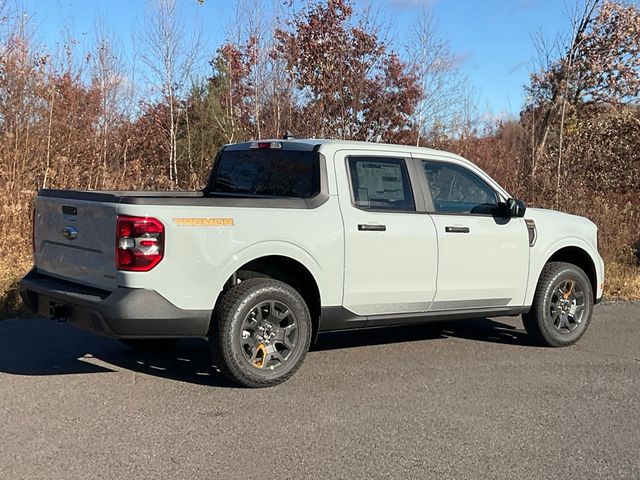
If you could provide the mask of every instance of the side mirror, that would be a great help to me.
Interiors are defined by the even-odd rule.
[[[518,199],[510,198],[506,200],[506,212],[509,217],[524,217],[526,209],[526,205],[524,201]]]

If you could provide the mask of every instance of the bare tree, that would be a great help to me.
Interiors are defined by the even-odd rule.
[[[530,156],[528,172],[530,181],[529,186],[533,188],[535,183],[539,157],[545,148],[551,125],[550,121],[555,105],[555,98],[549,100],[549,107],[542,114],[540,119],[537,118],[538,113],[535,109],[530,112],[529,126],[530,130]],[[556,35],[555,39],[552,42],[542,30],[538,30],[532,37],[532,41],[536,54],[532,62],[532,71],[536,71],[545,72],[550,70],[555,62],[556,56],[561,49],[561,43],[560,36]],[[529,88],[527,102],[532,103],[536,101],[533,97],[536,93]],[[543,132],[539,141],[537,137],[537,130],[540,123]]]
[[[405,47],[407,57],[414,66],[421,92],[414,120],[415,126],[415,145],[420,146],[421,139],[430,133],[438,133],[450,126],[455,130],[459,130],[455,125],[466,115],[469,104],[470,96],[466,94],[466,81],[459,72],[457,66],[459,59],[450,49],[448,42],[439,35],[437,21],[431,8],[423,7],[413,23],[409,34],[408,43]]]
[[[10,35],[11,23],[9,20],[13,17],[13,12],[9,9],[7,0],[0,0],[0,58],[3,58],[8,52],[10,44],[8,40]]]
[[[562,88],[560,114],[558,159],[556,177],[556,209],[559,205],[561,174],[563,156],[565,119],[569,93],[572,89],[572,83],[574,80],[574,70],[576,55],[587,37],[585,33],[592,21],[596,7],[600,4],[600,0],[586,0],[581,9],[577,2],[572,17],[572,27],[571,40],[566,57],[566,61],[565,76]]]
[[[270,25],[265,14],[264,3],[259,0],[238,0],[236,12],[243,12],[245,18],[239,25],[245,25],[245,32],[249,70],[248,79],[252,94],[252,112],[254,129],[253,138],[261,138],[262,130],[262,106],[265,94],[263,90],[267,82],[269,63],[269,51],[271,46],[269,37]]]
[[[92,84],[99,97],[99,105],[98,124],[96,128],[96,156],[100,165],[101,175],[96,175],[93,184],[89,184],[88,188],[98,188],[99,184],[104,185],[108,174],[108,161],[109,153],[114,148],[109,146],[112,131],[115,127],[118,119],[121,115],[123,101],[125,79],[123,73],[123,68],[115,49],[113,37],[107,31],[105,25],[100,22],[96,22],[96,30],[97,34],[96,45],[92,56],[91,69]]]
[[[183,12],[179,9],[176,0],[154,0],[153,5],[147,11],[145,17],[145,29],[143,39],[144,47],[142,57],[152,76],[152,83],[156,86],[157,92],[169,108],[168,123],[166,128],[169,146],[168,168],[170,181],[178,182],[178,154],[177,143],[178,137],[177,130],[181,111],[179,100],[184,91],[191,74],[201,43],[199,30],[189,37],[186,31]]]
[[[593,37],[590,30],[603,4],[602,0],[577,0],[570,15],[571,21],[571,31],[569,37],[558,35],[551,41],[540,34],[533,39],[538,55],[537,72],[531,75],[531,85],[526,88],[529,114],[540,119],[532,124],[532,137],[538,137],[532,152],[532,179],[534,178],[540,157],[545,154],[549,135],[557,119],[558,132],[558,156],[555,168],[557,177],[555,191],[557,207],[559,203],[560,180],[563,162],[564,146],[564,136],[567,108],[576,106],[578,102],[584,101],[584,95],[588,90],[588,82],[584,81],[585,73],[591,71],[594,66],[586,58],[599,48],[587,48],[585,53],[585,46]],[[621,47],[618,52],[625,52]],[[591,97],[596,97],[592,92]]]

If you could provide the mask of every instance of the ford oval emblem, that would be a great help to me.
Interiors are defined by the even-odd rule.
[[[71,226],[66,226],[62,232],[63,237],[64,237],[69,240],[73,240],[77,238],[78,234],[78,233],[77,229]]]

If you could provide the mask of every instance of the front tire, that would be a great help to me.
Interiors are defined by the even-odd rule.
[[[543,269],[537,286],[531,311],[523,316],[523,322],[525,329],[535,342],[544,346],[556,347],[567,346],[577,342],[585,332],[592,317],[593,305],[593,290],[589,279],[582,269],[575,265],[563,262],[549,262]]]
[[[210,352],[214,363],[225,377],[238,385],[255,388],[272,386],[283,382],[292,376],[301,365],[308,351],[312,334],[312,321],[307,305],[299,293],[287,284],[270,278],[253,278],[242,281],[223,294],[214,312],[209,337]]]

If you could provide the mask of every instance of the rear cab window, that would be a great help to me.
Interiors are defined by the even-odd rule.
[[[320,193],[320,167],[319,154],[314,151],[291,150],[272,148],[251,148],[240,150],[224,150],[217,159],[206,193],[212,195],[245,197],[288,198],[299,198],[306,199],[314,197]]]

